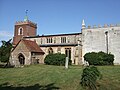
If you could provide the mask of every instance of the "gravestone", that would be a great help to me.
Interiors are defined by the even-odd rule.
[[[65,66],[66,69],[68,69],[68,57],[66,57]]]

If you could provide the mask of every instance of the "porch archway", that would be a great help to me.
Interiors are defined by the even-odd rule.
[[[23,54],[21,52],[18,56],[18,58],[20,65],[24,65],[25,63],[25,58]]]

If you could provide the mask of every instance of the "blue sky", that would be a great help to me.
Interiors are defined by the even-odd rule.
[[[29,20],[33,21],[33,22],[37,23],[38,28],[37,30],[37,34],[41,35],[44,34],[57,34],[68,33],[81,32],[81,22],[83,18],[85,20],[86,26],[89,25],[95,25],[102,24],[100,25],[109,24],[115,24],[120,23],[120,0],[0,0],[0,41],[3,40],[8,40],[8,39],[13,37],[14,31],[14,25],[16,21],[23,21],[25,16],[25,10],[28,10],[28,14]]]

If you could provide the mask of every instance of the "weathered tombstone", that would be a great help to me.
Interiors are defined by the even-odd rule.
[[[66,57],[65,66],[66,69],[68,69],[68,57]]]

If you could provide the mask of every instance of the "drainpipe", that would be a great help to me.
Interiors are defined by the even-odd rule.
[[[106,49],[108,55],[108,31],[105,32],[106,38]]]

